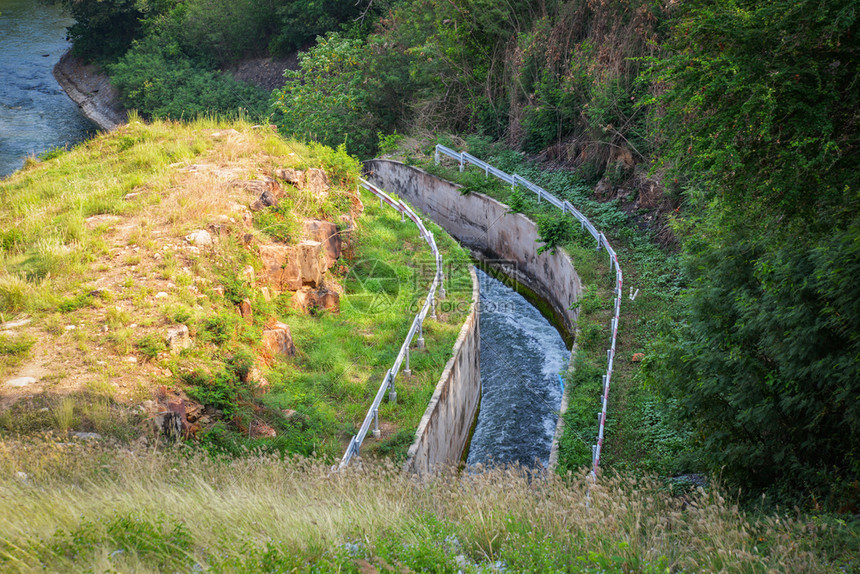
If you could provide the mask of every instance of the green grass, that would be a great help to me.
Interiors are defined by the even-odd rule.
[[[89,441],[47,440],[0,442],[0,524],[0,570],[7,572],[250,572],[577,572],[590,573],[739,572],[850,572],[858,569],[859,526],[820,515],[785,515],[744,511],[719,487],[673,494],[661,481],[621,476],[591,486],[585,475],[539,478],[510,468],[459,477],[449,473],[419,482],[392,464],[372,465],[332,474],[328,463],[313,459],[285,459],[264,449],[233,459],[216,459],[185,449],[155,450],[140,446],[121,449]]]

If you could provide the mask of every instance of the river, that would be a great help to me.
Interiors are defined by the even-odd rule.
[[[95,134],[97,127],[82,114],[75,103],[68,98],[52,75],[52,68],[70,45],[66,38],[66,29],[73,21],[56,5],[46,4],[37,0],[0,0],[0,177],[6,176],[21,167],[25,158],[55,147],[72,146]]]
[[[467,464],[485,463],[517,463],[529,467],[547,466],[562,396],[559,374],[565,370],[570,353],[558,331],[537,309],[510,287],[478,270],[480,286],[480,314],[482,395],[479,415],[467,458]]]

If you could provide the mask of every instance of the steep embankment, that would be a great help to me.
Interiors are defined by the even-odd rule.
[[[0,433],[89,432],[124,440],[151,435],[153,425],[225,450],[263,444],[289,452],[338,456],[363,415],[388,362],[396,354],[413,313],[408,310],[427,291],[420,261],[429,253],[414,226],[370,200],[366,209],[354,186],[360,169],[354,159],[325,147],[287,142],[269,130],[210,122],[145,124],[132,117],[130,123],[49,160],[34,163],[0,183]],[[413,352],[412,375],[399,381],[398,402],[381,409],[382,434],[364,453],[405,453],[468,311],[471,283],[466,267],[451,270],[448,289],[450,304],[425,324],[426,349]],[[456,261],[463,251],[434,226],[445,261]]]
[[[93,64],[86,64],[79,58],[67,51],[61,58],[54,68],[53,73],[57,81],[68,95],[81,109],[88,118],[105,130],[111,130],[127,121],[127,112],[121,104],[116,90],[111,86],[108,76],[97,66]]]

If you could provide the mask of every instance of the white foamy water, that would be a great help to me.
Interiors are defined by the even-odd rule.
[[[558,375],[565,370],[570,353],[560,334],[550,322],[523,297],[497,280],[478,270],[481,292],[481,310],[480,314],[482,398],[480,411],[467,460],[469,464],[494,462],[500,464],[517,462],[525,466],[547,465],[562,394]]]

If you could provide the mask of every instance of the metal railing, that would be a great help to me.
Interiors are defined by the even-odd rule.
[[[592,469],[595,473],[598,468],[604,439],[609,391],[615,356],[622,293],[623,277],[616,253],[604,235],[597,230],[586,217],[567,200],[560,200],[547,191],[515,173],[511,175],[465,152],[460,153],[438,144],[435,149],[435,163],[439,165],[442,154],[458,161],[461,173],[470,164],[482,169],[487,177],[492,175],[511,185],[512,189],[521,186],[535,193],[539,202],[545,201],[559,209],[565,214],[569,214],[579,221],[582,229],[588,231],[597,242],[597,249],[605,248],[610,257],[610,270],[616,271],[615,286],[614,314],[610,324],[611,328],[610,347],[607,351],[607,366],[606,373],[603,377],[603,393],[601,399],[601,410],[598,414],[599,422],[597,444],[592,446]]]
[[[380,201],[380,206],[387,204],[409,219],[413,221],[418,228],[422,237],[430,247],[435,259],[436,271],[426,299],[421,309],[416,315],[402,345],[393,365],[386,373],[369,410],[357,434],[352,437],[338,468],[348,466],[353,457],[360,456],[360,447],[373,424],[373,437],[379,437],[379,407],[387,390],[390,402],[396,402],[395,380],[405,362],[404,374],[410,376],[410,347],[416,335],[418,348],[424,348],[423,323],[428,313],[435,319],[436,299],[436,291],[439,290],[439,298],[446,296],[442,284],[443,272],[442,259],[436,245],[434,236],[425,226],[417,214],[401,200],[393,198],[365,180],[361,178],[360,186],[377,196]]]

